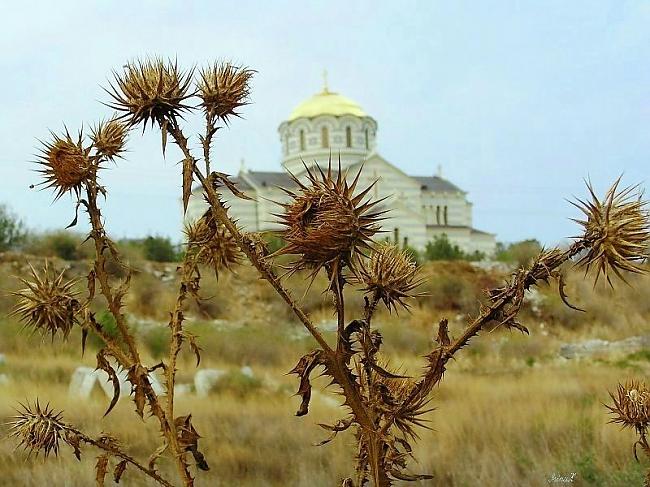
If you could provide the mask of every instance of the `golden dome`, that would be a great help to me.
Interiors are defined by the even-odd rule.
[[[357,103],[339,94],[329,91],[326,87],[323,91],[315,95],[303,102],[294,109],[286,121],[292,121],[301,118],[312,118],[321,115],[329,115],[336,116],[351,115],[359,117],[366,117],[367,115]]]

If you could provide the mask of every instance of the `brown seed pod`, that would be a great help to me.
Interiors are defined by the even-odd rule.
[[[613,406],[606,406],[614,417],[609,422],[621,424],[624,427],[636,428],[639,431],[645,430],[650,424],[650,391],[643,382],[632,380],[623,385],[619,383],[616,393],[610,393],[610,396],[613,401]]]
[[[28,287],[12,293],[19,298],[11,314],[17,316],[27,326],[33,327],[35,332],[39,332],[45,335],[50,333],[52,340],[59,330],[66,339],[77,320],[76,315],[80,308],[80,304],[76,297],[78,293],[74,292],[73,288],[77,281],[73,280],[65,281],[62,272],[58,274],[51,272],[46,263],[41,275],[31,266],[32,281],[21,278],[19,280]]]
[[[217,278],[220,270],[225,269],[231,270],[233,266],[241,262],[242,254],[235,240],[224,226],[215,222],[210,214],[206,213],[204,216],[195,222],[187,224],[185,228],[185,232],[188,246],[188,252],[192,252],[196,254],[198,262],[214,269]]]
[[[189,91],[192,75],[192,71],[185,73],[179,70],[176,62],[164,61],[160,58],[149,59],[131,62],[124,66],[124,72],[120,75],[114,72],[115,85],[110,84],[110,90],[106,90],[113,99],[109,106],[123,113],[123,117],[127,117],[130,125],[144,124],[157,122],[164,128],[169,121],[191,107],[184,104],[185,100],[194,94]]]
[[[381,299],[389,310],[397,310],[398,305],[408,309],[408,303],[404,300],[418,296],[412,292],[423,282],[418,276],[418,267],[407,252],[392,244],[386,243],[380,243],[375,246],[368,259],[363,260],[359,270],[360,280],[365,286],[364,291]]]
[[[123,123],[114,119],[107,122],[101,122],[92,130],[91,137],[94,146],[98,154],[112,160],[117,157],[120,157],[124,150],[128,132],[128,127]]]
[[[200,78],[197,84],[198,95],[202,101],[201,105],[206,113],[211,118],[218,118],[227,123],[230,116],[239,116],[237,109],[242,106],[246,105],[250,92],[249,82],[255,71],[244,67],[236,66],[226,62],[217,62],[200,71]]]
[[[38,170],[46,180],[41,184],[48,188],[56,188],[56,200],[68,192],[73,192],[79,196],[83,182],[87,180],[90,173],[91,165],[89,157],[90,147],[84,148],[82,144],[83,135],[80,130],[76,143],[72,138],[67,130],[62,136],[52,133],[52,141],[42,142],[41,154],[36,162],[44,167]]]
[[[47,458],[52,452],[56,456],[59,450],[60,440],[66,441],[66,430],[67,426],[61,421],[62,413],[55,411],[47,405],[42,409],[38,401],[33,405],[28,404],[20,404],[21,408],[9,423],[11,436],[19,440],[19,447],[24,447],[30,454],[35,453],[36,457],[41,451]]]
[[[375,183],[354,196],[354,194],[361,172],[361,168],[350,185],[339,168],[337,176],[332,175],[331,162],[326,173],[319,166],[316,171],[305,166],[307,179],[306,185],[296,177],[290,175],[299,188],[296,192],[282,188],[291,198],[288,203],[277,203],[284,208],[284,213],[274,215],[281,219],[280,223],[286,227],[278,234],[287,244],[273,255],[300,255],[299,259],[290,266],[290,272],[302,269],[312,269],[314,276],[321,268],[326,267],[333,272],[337,272],[337,265],[346,266],[355,272],[357,255],[370,248],[371,238],[380,230],[378,224],[384,211],[369,212],[378,202],[363,201]]]
[[[592,187],[588,184],[591,200],[587,202],[580,200],[575,204],[586,216],[586,220],[574,220],[584,227],[583,238],[588,241],[589,247],[578,263],[588,271],[592,266],[596,268],[596,282],[602,273],[611,285],[610,271],[614,272],[619,278],[625,281],[621,271],[636,273],[644,273],[644,268],[640,265],[647,257],[647,251],[650,238],[650,225],[646,202],[642,201],[641,196],[636,186],[618,190],[620,177],[607,192],[603,201],[598,200]]]

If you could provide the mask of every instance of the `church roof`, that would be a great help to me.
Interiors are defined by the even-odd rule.
[[[287,172],[254,171],[249,171],[245,173],[246,177],[253,181],[257,186],[270,187],[280,186],[285,187],[294,186],[295,184]],[[244,188],[246,187],[250,187],[240,176],[236,179],[240,181],[240,187]]]
[[[422,184],[422,189],[434,192],[465,192],[447,180],[442,178],[438,176],[410,176]]]
[[[294,109],[287,120],[292,121],[301,118],[312,118],[321,115],[331,115],[336,116],[351,115],[359,117],[366,117],[367,115],[363,110],[359,104],[337,93],[331,92],[326,88],[321,92],[316,94],[303,102]]]

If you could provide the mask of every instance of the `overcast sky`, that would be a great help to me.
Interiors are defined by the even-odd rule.
[[[68,197],[52,203],[53,192],[29,190],[29,185],[39,181],[33,162],[38,139],[48,138],[48,129],[87,127],[112,112],[101,104],[111,71],[140,55],[176,56],[182,66],[201,65],[214,58],[230,59],[256,69],[251,105],[243,110],[245,120],[235,120],[228,130],[220,131],[215,147],[219,169],[236,174],[242,157],[251,170],[280,170],[280,149],[277,128],[297,104],[321,89],[323,68],[329,70],[329,88],[357,101],[378,123],[378,152],[409,174],[432,175],[441,164],[444,176],[468,192],[474,207],[474,227],[493,232],[504,242],[536,237],[549,245],[575,233],[569,218],[577,213],[564,199],[585,194],[582,178],[589,177],[600,192],[622,172],[626,183],[649,183],[650,166],[650,1],[481,1],[363,2],[328,0],[323,2],[167,1],[61,1],[6,3],[2,7],[0,90],[0,201],[8,204],[34,229],[64,228],[73,217],[73,205]],[[181,224],[179,151],[172,145],[163,161],[157,131],[132,136],[128,158],[106,172],[103,178],[110,192],[104,211],[113,237],[159,234],[179,239]]]

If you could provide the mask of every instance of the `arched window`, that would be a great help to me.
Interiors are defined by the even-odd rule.
[[[299,135],[300,150],[303,151],[305,150],[305,137],[304,130],[301,129]]]
[[[352,127],[348,126],[346,128],[346,146],[347,148],[351,148],[352,146],[352,133],[351,128]]]
[[[448,207],[446,206],[444,206],[444,212],[443,210],[444,220],[444,224],[447,225],[448,223]]]
[[[369,149],[369,131],[366,127],[365,132],[365,145],[366,149]]]
[[[437,225],[440,225],[441,220],[440,219],[440,205],[436,206],[436,221]]]
[[[328,129],[326,126],[322,126],[324,127],[321,127],[321,140],[322,148],[329,148],[329,136]]]
[[[394,244],[397,245],[399,244],[399,229],[400,228],[396,227],[394,229],[394,236],[393,234],[394,240]]]

